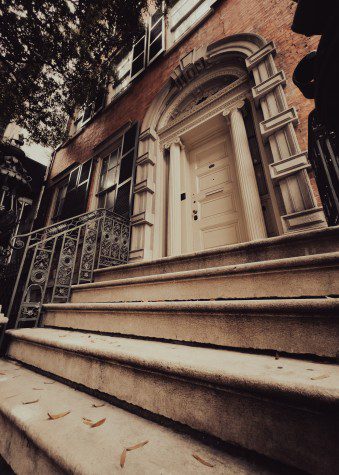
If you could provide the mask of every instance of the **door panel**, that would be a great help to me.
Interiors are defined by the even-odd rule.
[[[246,239],[244,229],[241,204],[233,163],[230,137],[225,130],[197,146],[193,147],[190,152],[191,186],[192,226],[194,249],[196,251],[210,249],[243,241]]]

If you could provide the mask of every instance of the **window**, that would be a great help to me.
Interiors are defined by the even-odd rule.
[[[132,209],[132,197],[134,180],[135,160],[138,131],[138,125],[134,124],[124,134],[119,145],[108,155],[103,159],[102,164],[98,194],[99,200],[99,207],[113,210],[117,213],[123,216],[130,216]]]
[[[172,35],[172,39],[173,43],[174,43],[180,39],[182,35],[186,32],[195,24],[206,14],[210,11],[212,4],[215,3],[215,0],[179,0],[173,7],[170,12],[170,22]]]
[[[105,100],[105,92],[103,88],[97,95],[95,99],[87,102],[85,106],[79,111],[74,121],[74,124],[76,131],[80,130],[96,113],[103,108]]]
[[[86,208],[92,168],[92,160],[89,160],[71,171],[68,177],[60,183],[58,187],[57,196],[54,212],[53,221],[59,221],[81,214],[86,211]]]
[[[151,64],[165,49],[164,21],[164,17],[162,9],[158,9],[150,18],[149,25],[144,35],[134,44],[132,52],[132,61],[130,74],[130,78],[133,79],[139,75],[145,69],[147,64]]]

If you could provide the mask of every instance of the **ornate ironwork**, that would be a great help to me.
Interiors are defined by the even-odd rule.
[[[26,326],[38,326],[43,304],[48,301],[57,302],[69,302],[72,284],[92,282],[94,269],[98,267],[104,267],[127,263],[129,254],[130,221],[106,209],[99,209],[32,232],[28,234],[14,237],[12,243],[13,249],[20,249],[23,254],[8,312],[11,324],[16,328]]]

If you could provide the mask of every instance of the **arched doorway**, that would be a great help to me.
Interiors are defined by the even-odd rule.
[[[246,241],[264,239],[268,236],[324,226],[325,222],[321,208],[317,208],[307,173],[308,164],[306,156],[300,151],[294,131],[295,108],[288,109],[282,87],[285,80],[283,72],[277,70],[273,61],[274,45],[254,35],[237,35],[202,49],[193,51],[183,59],[173,73],[171,79],[153,101],[141,128],[135,195],[131,252],[131,260],[150,259],[203,250]]]

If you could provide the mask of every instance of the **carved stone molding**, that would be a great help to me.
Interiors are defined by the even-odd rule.
[[[286,77],[284,71],[280,71],[261,83],[256,86],[252,88],[252,92],[256,105],[258,105],[260,99],[265,96],[279,85],[286,85]]]
[[[289,124],[294,124],[294,125],[298,124],[298,117],[295,107],[290,108],[281,112],[270,118],[261,122],[260,127],[261,133],[264,139],[267,139],[268,137],[284,127]]]
[[[179,94],[176,97],[168,107],[162,117],[159,129],[159,135],[167,127],[171,127],[194,112],[202,109],[211,102],[220,97],[226,95],[239,86],[247,82],[248,80],[248,75],[241,68],[231,67],[227,67],[207,72],[190,84]],[[190,110],[171,120],[172,115],[181,103],[197,89],[206,83],[220,77],[224,77],[227,76],[232,76],[239,77],[235,81],[223,88],[212,96],[206,99],[202,104],[198,104]]]
[[[152,194],[154,193],[154,183],[150,181],[150,180],[148,177],[147,179],[143,180],[135,185],[134,192],[136,194],[142,193],[144,192],[148,192]]]
[[[243,100],[239,100],[239,101],[229,107],[226,108],[222,113],[223,116],[227,118],[229,118],[230,115],[232,111],[237,110],[239,110],[243,108],[245,104],[245,101]]]
[[[137,166],[141,166],[149,164],[153,166],[155,165],[155,162],[153,156],[152,158],[149,152],[147,152],[137,158],[136,162]]]
[[[139,136],[139,140],[142,141],[149,140],[156,141],[156,134],[154,130],[151,130],[150,128],[141,132]]]
[[[181,58],[179,64],[175,69],[171,75],[173,81],[178,89],[182,89],[186,86],[200,74],[206,67],[205,59],[206,59],[206,46],[201,46],[200,48],[194,49]]]
[[[136,226],[144,225],[145,224],[151,226],[153,226],[154,222],[154,215],[151,213],[147,213],[146,211],[142,211],[142,212],[132,215],[131,220],[131,225],[135,227]]]
[[[247,69],[251,71],[251,70],[257,66],[266,59],[268,55],[273,54],[273,56],[276,52],[276,48],[273,40],[265,45],[260,49],[250,56],[246,58],[245,62],[246,64]]]
[[[308,224],[311,229],[316,225],[319,227],[326,227],[327,225],[324,220],[323,207],[316,207],[309,209],[305,210],[292,214],[282,216],[283,227],[285,232],[298,232],[303,231]]]
[[[302,152],[302,153],[292,156],[279,162],[274,163],[269,165],[270,173],[272,180],[280,180],[300,170],[310,168],[311,166],[307,158],[307,152]]]

